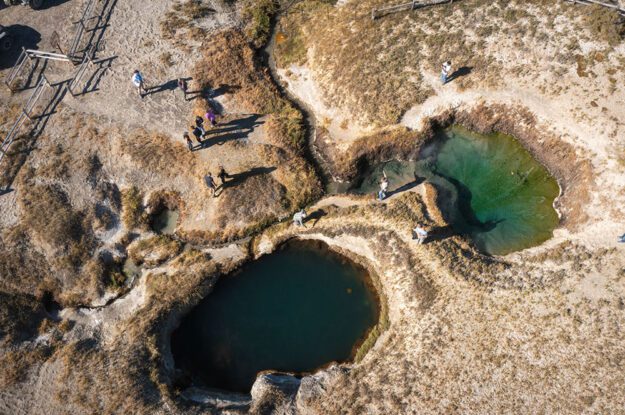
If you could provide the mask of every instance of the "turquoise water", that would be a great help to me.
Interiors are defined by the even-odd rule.
[[[513,137],[496,133],[483,136],[460,127],[454,127],[441,133],[443,143],[436,155],[433,172],[451,183],[457,191],[459,214],[454,224],[459,232],[469,234],[480,249],[491,254],[502,255],[538,245],[552,237],[553,231],[560,221],[553,206],[554,200],[559,194],[559,187],[555,179]]]
[[[239,272],[221,279],[210,294],[184,318],[180,326],[172,335],[172,351],[176,365],[205,386],[248,393],[259,371],[274,370],[300,373],[311,371],[331,361],[346,361],[352,357],[354,348],[378,321],[379,308],[377,300],[367,283],[368,277],[365,270],[329,250],[324,244],[295,241],[285,245],[276,252],[245,265]]]
[[[485,135],[478,134],[457,126],[438,132],[434,145],[417,161],[390,161],[373,167],[354,191],[361,193],[374,193],[379,189],[378,182],[384,170],[389,178],[391,193],[398,187],[405,188],[425,180],[434,184],[442,193],[446,202],[441,208],[457,233],[468,235],[480,250],[488,254],[503,255],[538,245],[551,238],[560,220],[552,205],[560,190],[556,180],[522,146],[514,137],[497,133]]]

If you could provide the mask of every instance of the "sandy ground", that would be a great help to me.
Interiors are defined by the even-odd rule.
[[[583,83],[555,95],[510,78],[498,88],[459,90],[453,82],[442,87],[435,72],[422,74],[436,94],[407,112],[398,125],[420,130],[425,119],[451,108],[469,108],[479,103],[519,105],[536,114],[539,124],[575,147],[579,156],[591,160],[596,186],[587,209],[588,221],[574,233],[562,228],[544,245],[504,257],[507,267],[489,268],[456,237],[419,246],[411,238],[412,218],[423,215],[423,185],[394,195],[382,203],[369,199],[338,195],[320,200],[308,209],[331,212],[306,229],[278,223],[251,243],[257,255],[269,252],[286,237],[318,238],[338,250],[360,258],[379,279],[381,293],[388,304],[389,325],[362,362],[342,365],[343,375],[328,369],[302,381],[320,382],[314,391],[305,387],[273,413],[290,414],[560,413],[619,413],[625,405],[623,316],[625,244],[616,244],[616,237],[625,232],[624,202],[625,168],[618,158],[625,145],[625,98],[620,92],[605,96],[606,82],[593,80],[598,96],[590,99]],[[172,79],[188,75],[197,57],[161,39],[159,21],[172,2],[155,0],[147,2],[117,2],[98,58],[111,58],[111,68],[104,70],[97,90],[77,98],[65,97],[28,162],[46,164],[45,154],[62,143],[77,157],[104,153],[99,181],[115,181],[123,188],[137,183],[153,190],[174,189],[192,200],[178,227],[184,230],[214,229],[220,204],[207,196],[199,175],[170,173],[166,165],[155,171],[137,168],[133,156],[121,149],[139,128],[162,133],[175,144],[188,126],[192,105],[170,88]],[[152,317],[153,324],[170,325],[180,315],[149,316],[154,303],[186,303],[198,290],[166,286],[169,297],[150,298],[149,285],[158,277],[174,281],[179,271],[171,262],[142,272],[130,291],[103,307],[64,308],[59,315],[74,324],[62,337],[61,343],[93,344],[98,353],[117,355],[114,347],[128,340],[130,350],[145,350],[148,335],[132,337],[125,331]],[[116,380],[107,378],[118,362],[112,359],[95,368],[54,355],[28,372],[25,380],[0,390],[0,412],[10,414],[95,413],[107,397],[91,370],[101,370],[109,388]],[[250,399],[212,394],[191,387],[181,395],[158,392],[159,387],[167,389],[172,364],[165,341],[138,362],[129,357],[129,365],[151,373],[130,373],[113,387],[129,394],[143,388],[156,391],[148,413],[235,413],[244,413]],[[314,71],[302,66],[280,71],[292,92],[312,109],[318,122],[328,129],[337,149],[342,151],[371,128],[349,121],[358,117],[324,101],[324,88],[315,82]],[[223,164],[229,172],[242,172],[264,162],[257,151],[266,141],[265,118],[257,118],[245,136],[191,154],[203,172]],[[45,50],[53,29],[66,41],[72,36],[70,21],[80,13],[82,1],[69,0],[37,13],[21,6],[0,10],[0,24],[26,24],[42,35],[38,46]],[[94,190],[86,184],[88,176],[77,173],[59,185],[70,194],[72,206],[82,208],[94,204]],[[219,248],[201,248],[217,268],[247,256],[245,241]],[[16,202],[24,188],[0,197],[0,228],[7,229],[21,220]],[[164,85],[164,90],[139,99],[129,80],[134,69],[142,70],[149,86]],[[203,23],[207,28],[230,27],[237,23],[234,11],[216,2],[217,13]],[[64,387],[101,392],[94,409],[58,392]],[[126,230],[118,224],[100,235],[103,250],[115,250]],[[98,142],[81,143],[80,138],[68,138],[69,129],[84,132],[99,128]],[[224,97],[215,97],[234,120],[250,118]],[[0,93],[3,105],[23,103],[30,92],[10,95],[4,88]],[[60,63],[49,68],[49,75],[61,79],[75,68]],[[46,332],[22,348],[49,343]],[[64,385],[68,367],[81,381]],[[185,397],[205,403],[194,407]],[[169,52],[171,65],[160,58]],[[572,72],[557,82],[572,80]],[[158,328],[160,336],[172,328]]]

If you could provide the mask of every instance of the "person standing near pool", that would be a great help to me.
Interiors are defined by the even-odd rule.
[[[383,171],[383,176],[380,182],[380,190],[378,193],[378,200],[382,201],[386,198],[386,194],[388,189],[389,183],[389,182],[384,170]]]
[[[451,74],[452,69],[452,65],[451,61],[446,61],[448,62],[443,63],[442,67],[441,76],[441,80],[443,84],[443,85],[447,83]]]
[[[417,223],[415,227],[412,232],[412,236],[413,240],[416,239],[418,244],[423,244],[429,235],[428,231],[425,228],[421,223]]]
[[[303,209],[298,212],[294,214],[293,218],[293,222],[295,226],[301,226],[305,227],[304,223],[303,222],[307,215],[304,209]]]

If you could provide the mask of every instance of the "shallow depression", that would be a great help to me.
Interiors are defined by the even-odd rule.
[[[362,175],[352,190],[357,193],[376,193],[383,170],[388,175],[390,194],[407,189],[423,181],[427,181],[435,185],[443,197],[441,208],[457,233],[468,235],[482,252],[497,255],[503,255],[538,245],[550,238],[560,219],[553,205],[560,191],[557,181],[531,155],[513,136],[497,133],[482,135],[457,126],[437,132],[433,145],[424,151],[421,158],[416,161],[392,161],[374,166]]]
[[[177,365],[204,386],[248,393],[259,371],[268,370],[302,373],[311,371],[333,361],[346,361],[353,357],[356,348],[379,319],[379,305],[365,270],[340,255],[333,252],[324,244],[315,242],[291,241],[274,253],[246,265],[240,271],[221,279],[210,294],[184,318],[180,326],[172,335],[172,352]]]

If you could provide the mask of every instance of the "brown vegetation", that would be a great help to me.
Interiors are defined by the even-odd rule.
[[[154,267],[163,263],[179,254],[182,248],[182,243],[173,239],[167,235],[157,235],[133,242],[128,248],[129,255],[133,262],[138,265],[144,265],[147,267]]]
[[[300,2],[280,20],[280,38],[276,48],[276,61],[286,69],[289,64],[307,61],[329,104],[343,110],[366,125],[373,123],[382,126],[393,124],[411,107],[425,101],[433,93],[424,75],[438,78],[441,62],[451,60],[455,69],[464,68],[472,74],[455,79],[454,83],[460,91],[476,85],[486,89],[504,83],[507,71],[520,76],[528,75],[535,83],[539,74],[534,69],[544,73],[546,65],[553,72],[567,71],[577,55],[585,55],[580,42],[598,40],[606,45],[605,51],[609,53],[623,40],[625,26],[616,13],[601,7],[574,6],[566,3],[541,0],[524,1],[486,0],[471,0],[391,14],[375,20],[370,17],[370,9],[389,5],[379,0],[368,0],[364,2],[348,2],[339,8],[322,1]],[[568,22],[553,36],[555,22],[559,17]],[[511,51],[524,54],[526,60],[519,60],[518,55],[509,56]],[[530,58],[538,48],[546,56]],[[625,67],[621,61],[621,72]]]

